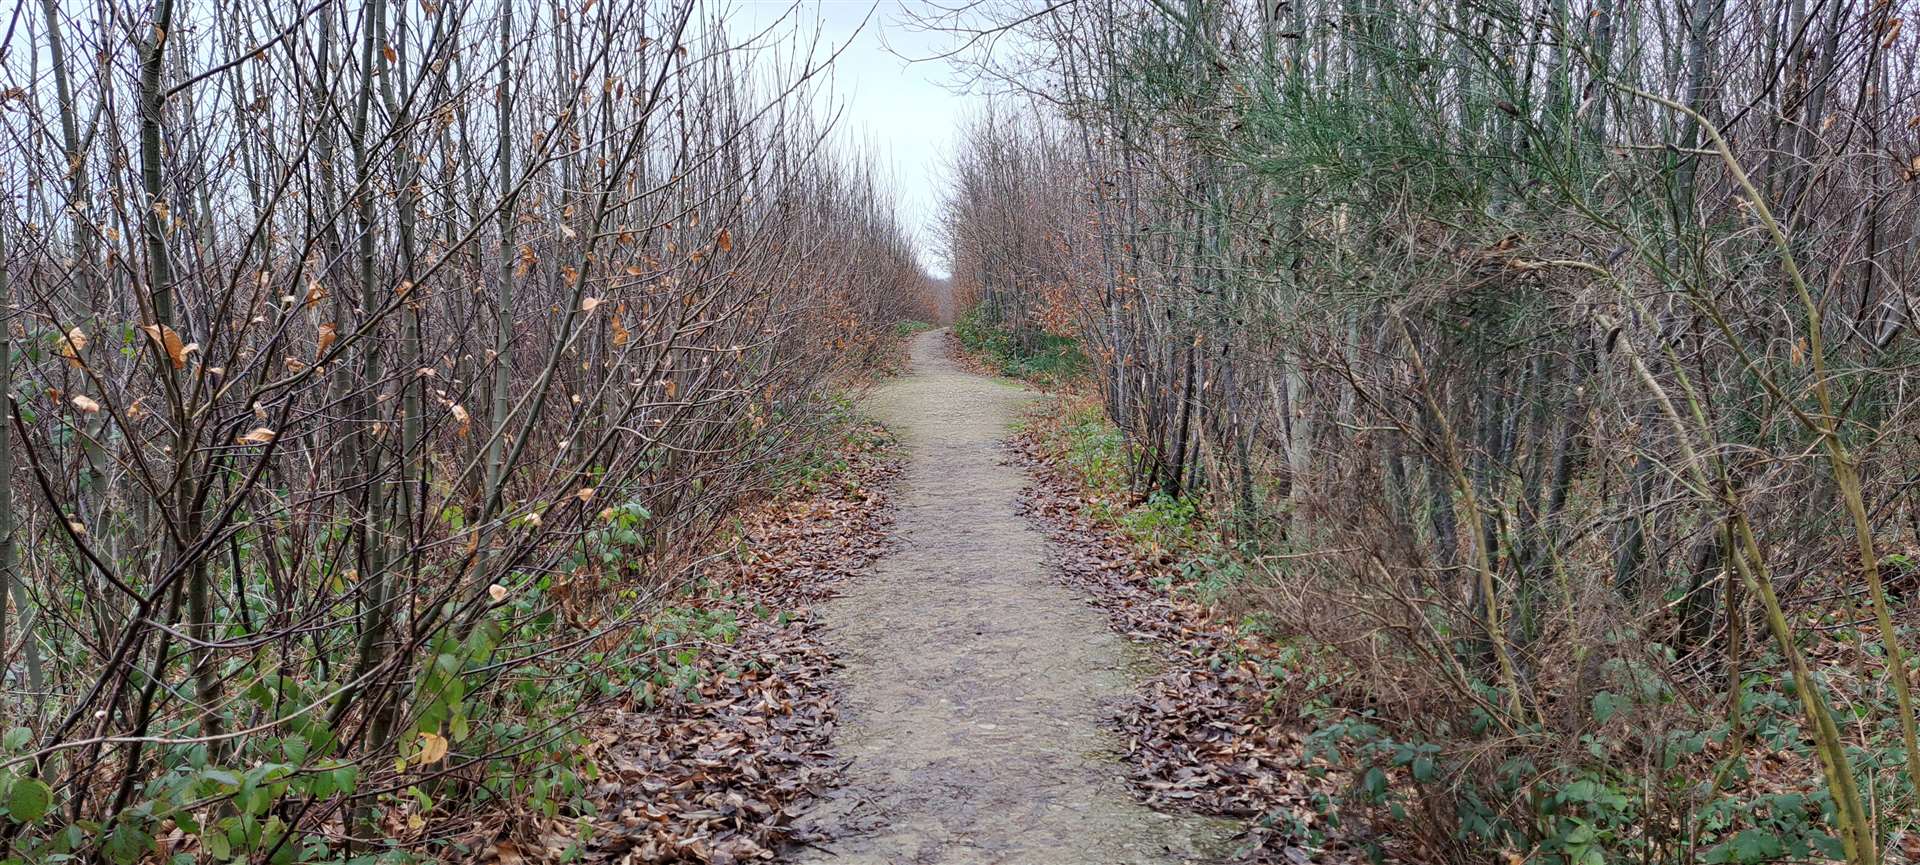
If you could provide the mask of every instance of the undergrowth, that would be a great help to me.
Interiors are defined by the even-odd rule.
[[[1326,578],[1261,565],[1261,549],[1213,526],[1232,523],[1197,500],[1134,493],[1127,445],[1094,399],[1068,392],[1047,403],[1026,425],[1052,459],[1070,469],[1089,513],[1155,559],[1173,564],[1159,588],[1207,604],[1265,646],[1262,668],[1270,686],[1262,710],[1269,723],[1297,726],[1305,744],[1301,770],[1321,776],[1336,772],[1355,781],[1343,795],[1324,804],[1329,825],[1367,824],[1376,857],[1404,861],[1484,861],[1490,858],[1547,865],[1600,865],[1607,862],[1768,864],[1844,858],[1832,828],[1836,806],[1823,786],[1791,684],[1778,661],[1757,648],[1739,692],[1741,725],[1736,729],[1723,706],[1706,703],[1666,672],[1682,666],[1673,648],[1649,644],[1599,660],[1580,674],[1589,680],[1590,698],[1524,724],[1505,723],[1486,709],[1502,699],[1489,670],[1466,669],[1461,711],[1438,711],[1416,719],[1381,708],[1388,689],[1406,686],[1380,677],[1391,668],[1365,656],[1405,648],[1377,632],[1362,645],[1335,646],[1317,639],[1298,611],[1258,601],[1266,582]],[[1898,731],[1890,725],[1892,693],[1854,681],[1827,683],[1848,695],[1839,722],[1853,730],[1852,756],[1896,846],[1920,848],[1898,818],[1914,800],[1913,780],[1902,777]],[[1810,641],[1810,654],[1860,652],[1873,657],[1876,644],[1842,637]],[[1624,628],[1613,640],[1634,640]]]
[[[153,778],[110,823],[65,819],[47,783],[0,768],[0,828],[61,820],[64,827],[48,834],[16,836],[0,865],[96,861],[127,865],[141,862],[398,863],[467,860],[475,853],[455,832],[484,813],[573,824],[573,842],[559,859],[577,858],[593,840],[592,820],[598,816],[590,789],[601,774],[582,720],[601,701],[626,699],[649,710],[668,698],[697,701],[706,677],[739,675],[704,659],[710,648],[730,645],[740,633],[742,604],[722,587],[698,579],[650,596],[634,572],[645,561],[654,513],[640,501],[604,505],[559,568],[510,591],[495,585],[491,604],[464,628],[435,636],[412,687],[417,705],[395,764],[372,771],[339,757],[341,728],[298,710],[326,698],[325,688],[266,670],[243,695],[256,717],[286,716],[281,730],[251,738],[224,759],[202,742],[184,740],[158,748]],[[877,452],[891,445],[884,432],[858,415],[847,396],[836,396],[825,415],[830,431],[820,446],[784,460],[772,475],[775,498],[809,496],[853,472],[852,455]],[[606,596],[648,611],[630,624],[610,628],[583,653],[534,667],[537,675],[503,675],[504,664],[550,636],[593,625],[575,618],[595,614],[572,599]],[[302,830],[296,813],[301,802],[350,799],[364,803],[350,816],[387,836],[383,841],[346,846],[329,833]],[[28,756],[37,744],[35,730],[14,725],[0,737],[0,761]],[[785,621],[790,612],[756,605],[749,612],[760,619]],[[180,846],[185,835],[192,850],[156,861],[153,850]]]
[[[953,326],[953,333],[964,348],[1004,375],[1047,383],[1064,383],[1082,375],[1087,368],[1087,359],[1074,338],[1040,331],[1017,333],[988,319],[984,310],[977,305],[960,314]]]

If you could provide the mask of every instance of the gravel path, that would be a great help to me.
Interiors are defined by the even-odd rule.
[[[807,851],[800,861],[812,863],[1005,863],[1009,865],[1107,865],[1205,861],[1225,850],[1229,823],[1154,813],[1128,796],[1113,735],[1100,724],[1109,706],[1130,694],[1143,664],[1136,650],[1113,633],[1102,615],[1054,580],[1047,537],[1014,510],[1025,476],[1004,461],[1001,443],[1028,394],[1017,386],[964,372],[949,355],[947,332],[922,333],[913,344],[913,372],[878,389],[865,408],[902,437],[911,454],[894,513],[900,546],[823,608],[830,646],[846,664],[840,750],[852,759],[848,782],[826,806],[855,829],[828,849]]]

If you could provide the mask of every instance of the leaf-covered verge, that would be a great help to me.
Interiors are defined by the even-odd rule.
[[[1688,861],[1731,863],[1826,861],[1841,858],[1812,743],[1798,724],[1791,683],[1762,675],[1746,684],[1745,761],[1736,773],[1713,774],[1732,746],[1727,725],[1688,725],[1686,684],[1645,669],[1608,667],[1590,705],[1566,709],[1588,718],[1576,748],[1565,749],[1541,734],[1501,747],[1482,729],[1395,711],[1408,697],[1373,669],[1385,644],[1336,645],[1316,637],[1316,623],[1292,621],[1274,595],[1288,590],[1258,575],[1252,550],[1234,544],[1230,521],[1192,503],[1128,491],[1121,438],[1087,395],[1068,387],[1038,409],[1013,441],[1017,456],[1033,475],[1026,506],[1060,544],[1063,577],[1088,592],[1122,634],[1164,646],[1167,666],[1116,719],[1126,736],[1134,790],[1155,807],[1250,819],[1242,854],[1251,863],[1361,860],[1432,861],[1464,844],[1491,843],[1510,861],[1605,862],[1625,851],[1657,849],[1690,832]],[[1670,779],[1689,777],[1719,785],[1721,795],[1665,825],[1645,825],[1650,815],[1666,815]],[[1877,660],[1852,648],[1850,636],[1830,628],[1805,651],[1827,663],[1871,671]],[[1888,730],[1855,723],[1847,725],[1855,759],[1877,765],[1899,760]],[[1828,679],[1858,719],[1880,711],[1850,676]],[[1548,840],[1529,850],[1513,844],[1516,821],[1527,821]],[[1920,856],[1920,839],[1895,830],[1891,850]],[[1839,610],[1804,609],[1795,615],[1809,626],[1836,620]]]
[[[788,845],[831,838],[838,826],[808,809],[817,795],[838,783],[841,771],[829,744],[836,725],[835,697],[826,680],[836,661],[822,645],[813,606],[885,552],[891,543],[888,488],[900,469],[900,451],[882,427],[861,419],[850,428],[842,447],[801,465],[786,492],[739,514],[729,540],[714,551],[700,585],[651,617],[645,626],[651,642],[646,675],[607,671],[619,691],[591,716],[578,755],[586,782],[573,808],[529,810],[479,824],[445,848],[449,860],[512,862],[728,863],[771,860]]]
[[[900,467],[897,445],[881,426],[856,416],[843,396],[828,416],[838,426],[821,449],[785,460],[769,470],[776,491],[733,515],[686,570],[689,575],[667,598],[627,595],[637,611],[608,628],[575,623],[589,643],[579,661],[553,671],[568,687],[516,688],[511,701],[486,709],[459,704],[491,654],[485,623],[448,651],[459,664],[435,663],[422,690],[441,704],[449,734],[421,734],[409,757],[377,770],[374,784],[350,761],[297,765],[310,736],[272,742],[285,758],[229,772],[183,751],[101,844],[98,856],[115,862],[334,861],[342,855],[328,839],[351,837],[350,816],[379,831],[352,861],[372,863],[733,862],[771,859],[783,845],[828,837],[835,825],[805,816],[808,802],[840,774],[827,745],[834,728],[834,698],[823,682],[834,661],[818,642],[811,605],[883,552],[890,543],[887,486]],[[52,788],[35,778],[12,778],[0,786],[0,817],[18,824],[57,817]],[[643,511],[612,505],[595,518],[601,525],[583,546],[620,553],[622,535],[647,521]],[[300,824],[302,801],[359,795],[375,804],[313,823],[296,843],[289,828]],[[529,744],[505,755],[475,754],[476,743],[495,736]],[[546,602],[571,617],[566,597],[540,602],[498,592],[494,600],[502,610]],[[30,749],[32,732],[15,726],[0,744],[8,754]],[[76,855],[40,851],[11,863],[64,861]],[[134,821],[175,800],[183,803],[145,827]],[[87,827],[67,830],[80,848]]]
[[[1148,503],[1132,504],[1103,482],[1104,467],[1085,458],[1093,452],[1073,439],[1085,431],[1072,423],[1075,414],[1050,401],[1012,441],[1013,453],[1032,478],[1022,500],[1024,511],[1047,530],[1058,550],[1060,575],[1107,613],[1114,629],[1131,640],[1153,645],[1162,668],[1112,720],[1124,737],[1132,790],[1155,808],[1248,820],[1238,855],[1246,862],[1279,863],[1360,861],[1361,847],[1329,810],[1340,786],[1350,780],[1332,762],[1310,756],[1299,725],[1274,715],[1271,696],[1284,681],[1272,647],[1196,596],[1182,576],[1187,548],[1168,545],[1154,533],[1164,518]]]
[[[838,827],[808,811],[814,797],[838,781],[840,767],[829,748],[836,721],[835,699],[825,679],[836,662],[819,640],[819,623],[811,607],[887,551],[891,543],[887,488],[900,469],[900,451],[881,427],[862,421],[844,450],[795,484],[794,493],[745,513],[731,549],[717,562],[707,591],[662,615],[663,652],[671,651],[678,665],[673,676],[646,682],[623,697],[592,730],[604,776],[593,792],[597,812],[591,859],[627,862],[736,862],[771,859],[784,845],[830,838]]]

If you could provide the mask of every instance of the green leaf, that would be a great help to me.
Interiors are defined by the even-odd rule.
[[[238,788],[243,780],[235,773],[227,770],[217,769],[206,769],[201,772],[202,777],[209,781],[227,788]]]
[[[1369,795],[1376,798],[1384,796],[1387,788],[1387,780],[1384,771],[1378,767],[1372,767],[1363,775],[1362,787]]]
[[[1598,723],[1605,724],[1622,707],[1626,704],[1626,701],[1617,695],[1602,691],[1594,694],[1591,699],[1594,720]]]
[[[1750,828],[1741,831],[1731,840],[1715,847],[1705,854],[1704,861],[1711,863],[1740,863],[1744,865],[1763,862],[1778,858],[1785,854],[1785,847],[1776,835],[1759,829]]]
[[[14,822],[24,824],[34,822],[46,814],[50,806],[52,797],[50,787],[42,780],[31,778],[21,778],[15,781],[9,794],[7,803],[9,815]]]
[[[102,850],[109,860],[117,865],[133,865],[144,857],[153,848],[153,840],[150,835],[128,822],[120,822],[104,843]]]
[[[13,727],[5,732],[4,737],[0,737],[0,747],[7,751],[16,751],[27,745],[32,739],[32,731],[26,727]]]

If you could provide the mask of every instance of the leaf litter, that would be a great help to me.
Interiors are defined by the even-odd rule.
[[[845,763],[836,757],[831,744],[837,723],[836,696],[827,680],[837,663],[820,639],[821,626],[811,606],[833,594],[836,584],[864,570],[891,546],[888,486],[901,469],[899,451],[876,425],[868,425],[847,457],[848,467],[799,495],[768,503],[742,516],[738,548],[721,563],[715,590],[699,601],[714,612],[734,612],[741,627],[732,641],[704,643],[694,660],[694,685],[633,694],[605,713],[592,730],[602,776],[594,790],[598,815],[584,861],[622,863],[732,863],[773,860],[784,847],[821,842],[841,829],[806,807],[841,782]]]
[[[1059,575],[1106,613],[1114,629],[1132,641],[1155,647],[1163,668],[1110,720],[1125,738],[1130,787],[1138,798],[1156,810],[1235,818],[1247,821],[1235,858],[1243,862],[1294,865],[1366,860],[1354,827],[1336,828],[1316,804],[1330,801],[1346,782],[1345,773],[1307,759],[1300,727],[1263,711],[1274,688],[1285,685],[1262,668],[1274,651],[1205,605],[1162,588],[1177,573],[1177,561],[1165,551],[1140,547],[1093,517],[1084,488],[1031,428],[1011,440],[1012,458],[1028,471],[1031,482],[1022,493],[1022,511],[1048,532],[1059,552]]]

